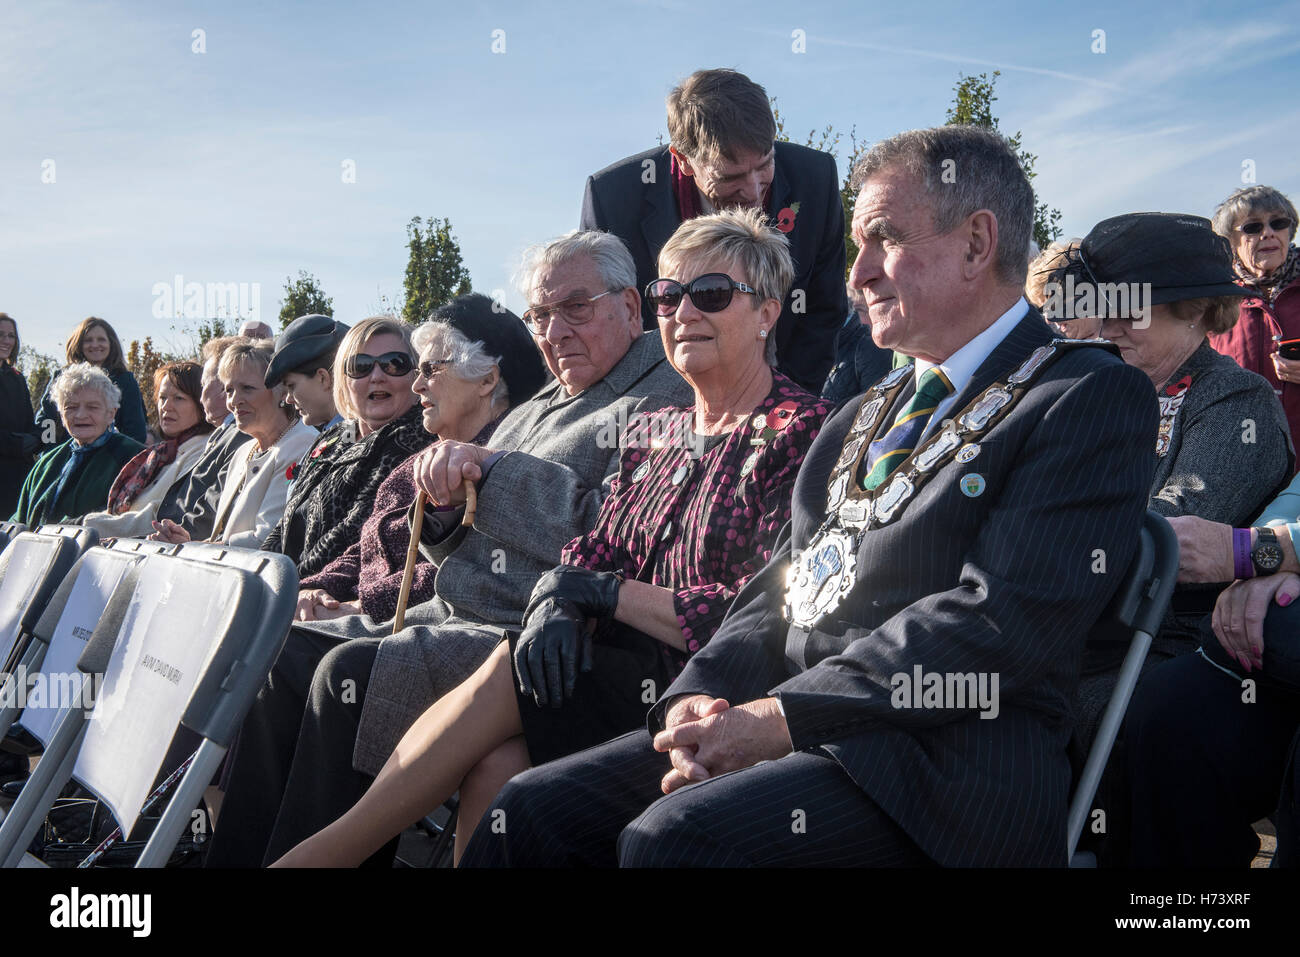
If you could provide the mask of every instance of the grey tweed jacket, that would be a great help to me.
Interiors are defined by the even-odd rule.
[[[621,457],[617,442],[609,443],[611,417],[622,422],[635,411],[691,404],[692,391],[666,361],[659,336],[650,333],[637,339],[617,366],[601,381],[572,397],[554,380],[505,418],[490,442],[494,450],[506,450],[481,483],[475,522],[469,530],[458,527],[459,513],[427,513],[421,548],[427,558],[439,564],[433,600],[408,611],[406,630],[386,638],[389,628],[361,615],[319,624],[344,637],[370,637],[381,642],[366,694],[353,762],[360,771],[376,773],[412,722],[435,700],[469,676],[486,658],[507,628],[519,628],[528,598],[539,575],[558,564],[562,547],[593,525]],[[455,530],[439,541],[431,542],[443,524]],[[455,523],[437,519],[450,514]]]

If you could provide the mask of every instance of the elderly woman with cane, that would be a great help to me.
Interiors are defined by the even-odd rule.
[[[666,244],[659,257],[660,278],[645,291],[657,317],[669,361],[695,390],[692,408],[659,410],[631,423],[617,477],[592,530],[569,543],[559,566],[538,580],[520,633],[511,633],[472,677],[432,706],[409,730],[367,793],[344,817],[288,852],[279,866],[346,866],[359,864],[407,825],[459,789],[466,836],[505,780],[529,767],[601,742],[636,726],[648,704],[714,632],[732,597],[767,560],[789,515],[794,476],[829,407],[772,370],[769,337],[793,275],[787,243],[754,211],[728,211],[686,221]],[[551,323],[571,320],[564,308],[533,309],[524,317],[537,335]],[[435,502],[448,495],[446,475],[430,480]]]

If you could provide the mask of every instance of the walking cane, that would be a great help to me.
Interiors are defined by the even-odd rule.
[[[412,585],[427,498],[424,492],[420,491],[417,495],[411,538],[408,548],[403,577],[399,593],[396,613],[394,618],[393,635],[403,629],[406,610]],[[473,483],[465,482],[466,503],[462,526],[472,526],[475,517],[477,501],[476,489]]]

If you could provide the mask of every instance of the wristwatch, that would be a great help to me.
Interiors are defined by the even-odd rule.
[[[1254,529],[1257,537],[1255,547],[1251,550],[1250,557],[1257,575],[1271,575],[1279,570],[1283,561],[1283,552],[1277,541],[1276,533],[1269,527],[1259,527]]]

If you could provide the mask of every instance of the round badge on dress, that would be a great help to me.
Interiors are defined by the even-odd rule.
[[[687,465],[683,464],[676,469],[671,477],[671,481],[674,486],[679,485],[685,480],[691,470]]]
[[[641,481],[648,474],[650,466],[649,461],[645,461],[635,469],[632,475],[632,481],[637,482]]]
[[[955,460],[959,463],[965,464],[973,460],[980,453],[980,446],[975,443],[967,443],[960,448],[955,455]]]
[[[755,416],[751,423],[753,428],[759,430],[766,428],[767,424],[766,415],[760,414]]]
[[[986,485],[986,481],[983,476],[977,473],[968,473],[961,478],[960,483],[960,487],[963,494],[973,498],[979,496],[985,489]]]

